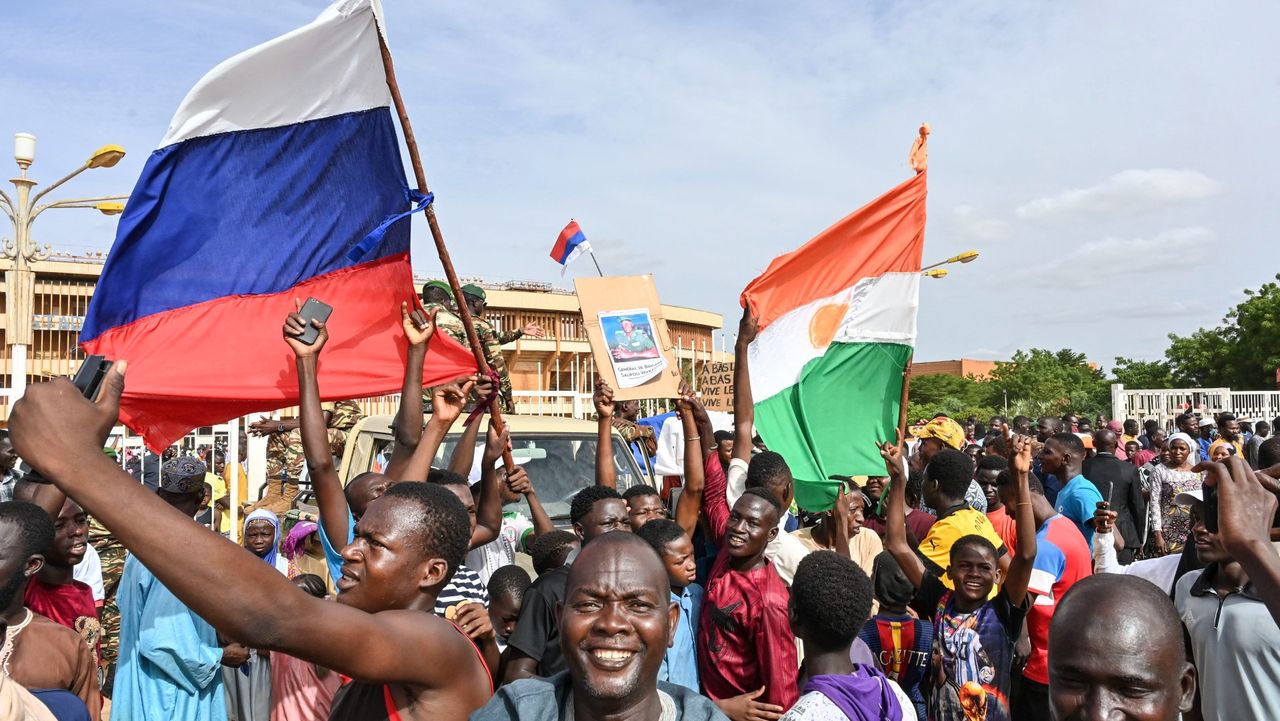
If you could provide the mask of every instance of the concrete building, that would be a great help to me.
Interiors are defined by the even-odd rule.
[[[956,360],[930,361],[921,361],[913,362],[910,375],[916,377],[931,375],[949,375],[961,377],[974,376],[979,379],[984,379],[995,369],[996,361],[969,359],[958,359]]]
[[[463,282],[474,282],[485,288],[488,296],[487,318],[500,330],[513,330],[535,321],[548,333],[544,339],[522,338],[504,348],[519,413],[586,416],[591,413],[590,394],[595,382],[595,371],[576,294],[544,283],[519,282],[491,283],[467,277]],[[30,382],[73,373],[83,356],[77,345],[90,299],[105,260],[105,254],[83,255],[55,254],[47,260],[35,262],[34,342],[28,354]],[[720,358],[712,334],[724,326],[720,314],[674,306],[662,306],[678,360],[687,377],[692,370],[694,378],[704,364]],[[0,274],[0,386],[12,388],[10,352],[6,336],[9,325],[6,298],[7,292]],[[376,398],[364,402],[369,413],[394,412],[393,398]],[[8,418],[8,399],[0,398],[0,419]],[[0,259],[0,271],[8,269],[13,261]],[[419,290],[425,278],[414,281]]]

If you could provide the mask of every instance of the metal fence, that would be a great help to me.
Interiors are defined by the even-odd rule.
[[[1270,420],[1280,415],[1280,391],[1233,391],[1229,388],[1183,389],[1148,389],[1128,390],[1121,384],[1113,384],[1111,388],[1112,396],[1112,417],[1116,419],[1156,420],[1163,427],[1172,429],[1174,418],[1183,413],[1190,413],[1205,417],[1212,417],[1217,413],[1229,412],[1244,420]]]

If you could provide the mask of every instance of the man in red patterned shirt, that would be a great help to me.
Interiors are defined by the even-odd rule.
[[[788,617],[789,591],[765,553],[766,547],[776,534],[782,504],[771,492],[763,488],[748,488],[730,510],[725,499],[726,481],[718,459],[713,455],[705,464],[707,469],[704,508],[711,534],[721,548],[708,580],[697,638],[699,676],[707,696],[718,702],[762,691],[753,702],[788,709],[797,701],[797,652]]]

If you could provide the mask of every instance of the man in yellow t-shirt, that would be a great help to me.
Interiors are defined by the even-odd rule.
[[[229,535],[233,540],[238,539],[238,529],[232,529],[230,518],[230,482],[233,470],[227,466],[224,451],[216,450],[213,454],[214,461],[213,465],[214,473],[207,473],[205,480],[213,489],[212,499],[214,507],[214,516],[218,523],[219,533],[230,534],[235,530],[234,535]],[[248,479],[242,462],[236,466],[238,479],[237,496],[239,504],[242,509],[248,502]],[[240,518],[245,515],[241,511]]]
[[[944,448],[932,457],[924,471],[923,499],[926,504],[938,510],[938,518],[918,547],[927,571],[937,576],[949,588],[955,588],[945,571],[950,561],[951,546],[960,538],[970,535],[977,535],[989,540],[996,549],[1002,573],[1010,561],[1008,550],[985,515],[969,506],[965,499],[966,492],[973,478],[974,469],[972,461],[966,454],[952,448]],[[996,593],[999,588],[993,587],[992,594]]]

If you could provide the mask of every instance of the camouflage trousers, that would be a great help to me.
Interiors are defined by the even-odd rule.
[[[104,588],[104,603],[101,614],[102,632],[100,650],[101,665],[105,667],[116,661],[118,653],[118,644],[120,628],[120,615],[117,603],[117,593],[127,553],[123,545],[112,535],[104,535],[91,538],[92,545],[100,556]]]

